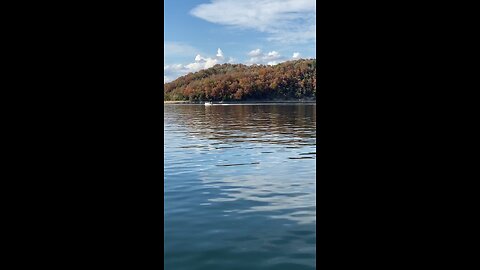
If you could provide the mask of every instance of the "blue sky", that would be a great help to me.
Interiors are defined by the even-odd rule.
[[[164,81],[168,82],[180,76],[222,63],[267,64],[273,65],[284,61],[301,58],[315,58],[316,36],[316,7],[315,0],[164,0]]]

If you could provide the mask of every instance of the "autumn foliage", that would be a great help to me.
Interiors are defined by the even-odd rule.
[[[299,60],[285,62],[274,66],[256,65],[248,66],[240,64],[229,64],[217,65],[211,68],[192,73],[179,78],[172,82],[164,84],[164,101],[186,100],[191,101],[203,101],[207,100],[220,101],[269,100],[280,99],[284,100],[293,99],[315,99],[316,95],[316,60],[312,59],[306,60],[303,59]]]

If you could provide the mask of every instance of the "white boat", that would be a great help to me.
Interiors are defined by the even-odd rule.
[[[205,106],[210,106],[214,104],[211,102],[205,102]]]

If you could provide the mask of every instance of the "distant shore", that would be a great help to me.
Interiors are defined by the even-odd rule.
[[[275,104],[282,103],[297,103],[312,104],[316,104],[316,100],[250,100],[251,101],[247,100],[243,101],[231,101],[215,102],[214,100],[213,104],[262,104],[277,103]],[[164,104],[203,104],[207,101],[197,101],[193,102],[189,101],[164,101]]]

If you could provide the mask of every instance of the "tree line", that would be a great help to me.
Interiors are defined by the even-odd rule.
[[[296,99],[316,99],[316,59],[303,59],[298,60],[285,62],[274,66],[256,65],[248,66],[241,64],[227,64],[217,65],[211,68],[188,74],[177,79],[169,83],[164,84],[164,101],[233,101],[256,100],[270,100],[279,99],[283,100]]]

